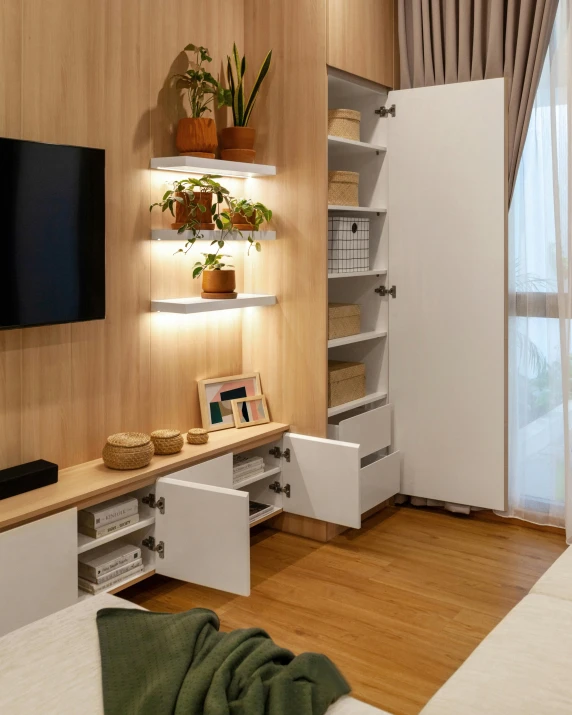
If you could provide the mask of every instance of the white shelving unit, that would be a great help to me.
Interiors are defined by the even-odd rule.
[[[366,394],[365,397],[334,407],[328,409],[328,417],[332,417],[361,407],[367,406],[373,403],[383,401],[387,399],[387,392],[383,391]]]
[[[340,137],[328,135],[328,147],[330,156],[335,156],[346,157],[352,155],[356,155],[361,156],[373,153],[376,155],[386,151],[386,147],[379,145],[366,142],[352,140]]]
[[[203,174],[207,173],[223,176],[240,178],[265,177],[276,175],[276,167],[270,165],[254,164],[188,156],[177,156],[173,157],[151,158],[150,169],[197,174]]]
[[[259,306],[270,306],[275,305],[277,301],[276,296],[272,295],[258,294],[239,294],[235,299],[204,299],[199,297],[179,298],[157,300],[151,301],[151,312],[165,312],[183,314],[189,314],[236,309]]]
[[[263,473],[247,478],[238,482],[233,483],[233,487],[236,489],[240,489],[242,488],[273,476],[279,475],[282,469],[278,468],[273,468],[264,471]]]
[[[378,270],[373,270],[356,272],[340,273],[328,273],[328,279],[352,278],[378,276],[387,275],[387,269],[380,269]]]
[[[78,532],[78,554],[80,554],[110,542],[151,526],[155,523],[155,517],[152,516],[141,519],[137,523],[123,529],[111,533],[106,536],[96,539]]]
[[[333,214],[348,215],[354,214],[373,215],[383,214],[387,213],[387,209],[382,207],[360,206],[356,207],[339,205],[328,205],[328,211]]]
[[[248,231],[242,230],[242,237],[236,232],[226,232],[223,240],[246,240],[250,237],[257,241],[276,240],[276,231]],[[173,229],[152,229],[152,239],[159,241],[188,241],[192,236],[192,231],[185,231],[181,233]],[[197,240],[213,241],[221,237],[221,230],[205,230],[201,232],[202,238]]]
[[[329,340],[328,343],[328,348],[332,348],[377,339],[383,338],[387,336],[387,331],[381,331],[375,330],[373,331],[361,332],[357,334]]]

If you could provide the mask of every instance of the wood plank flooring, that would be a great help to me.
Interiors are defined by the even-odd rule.
[[[499,523],[433,511],[391,507],[369,519],[359,531],[349,530],[325,545],[281,532],[266,530],[254,537],[251,551],[252,593],[248,599],[156,576],[119,594],[153,611],[176,612],[199,606],[214,609],[220,617],[223,630],[253,626],[265,628],[276,642],[297,652],[309,650],[325,653],[334,661],[351,684],[355,697],[397,715],[416,714],[497,623],[524,597],[532,585],[566,547],[563,533],[543,532],[508,523]]]

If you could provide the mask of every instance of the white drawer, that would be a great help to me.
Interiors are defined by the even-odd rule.
[[[362,514],[400,492],[400,452],[395,452],[385,457],[380,459],[360,469],[360,502]]]
[[[188,468],[169,473],[169,477],[183,481],[231,489],[233,488],[233,454],[227,454]]]
[[[338,424],[328,425],[328,436],[339,441],[359,444],[360,448],[359,454],[361,458],[387,447],[391,444],[392,439],[391,435],[392,405],[385,406],[364,412],[356,416],[341,420]]]

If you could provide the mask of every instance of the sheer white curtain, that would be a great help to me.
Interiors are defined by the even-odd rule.
[[[509,215],[509,289],[510,301],[509,324],[509,508],[507,514],[538,523],[565,527],[568,542],[572,541],[572,482],[570,452],[570,429],[572,425],[570,320],[572,316],[570,290],[572,272],[569,215],[572,205],[568,180],[572,145],[569,112],[572,90],[570,15],[572,0],[561,0],[538,90]]]

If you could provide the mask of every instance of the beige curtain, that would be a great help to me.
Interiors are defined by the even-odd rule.
[[[509,190],[512,197],[518,167],[539,80],[559,0],[398,0],[398,22],[400,51],[401,89],[494,78],[505,75],[508,85]]]

